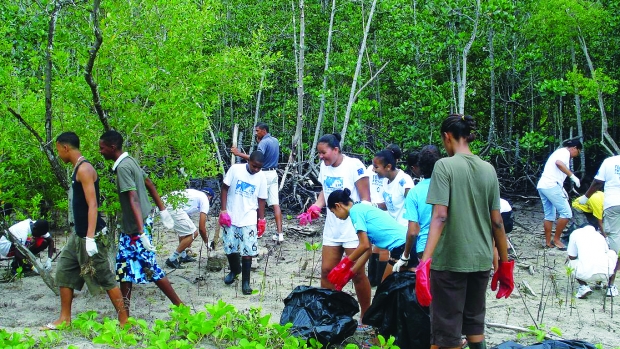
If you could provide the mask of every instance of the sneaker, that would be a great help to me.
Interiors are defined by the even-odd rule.
[[[280,234],[275,234],[272,236],[272,240],[279,242],[283,242],[284,240],[284,238],[283,233],[278,233]]]
[[[619,294],[617,287],[615,285],[611,285],[613,286],[608,287],[606,295],[608,297],[617,297]]]
[[[576,296],[576,297],[580,299],[584,299],[588,297],[587,296],[591,294],[592,292],[591,288],[587,285],[580,285],[577,291]]]
[[[176,269],[184,269],[184,267],[180,264],[178,260],[174,260],[174,261],[170,259],[167,259],[165,263],[168,267]]]
[[[178,260],[181,264],[182,263],[196,262],[196,259],[188,255],[184,256],[186,257],[179,257]]]

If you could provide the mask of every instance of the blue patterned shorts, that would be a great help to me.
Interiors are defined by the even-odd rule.
[[[255,256],[258,254],[257,231],[257,226],[254,225],[239,227],[233,225],[230,227],[224,227],[223,241],[224,245],[224,250],[226,254],[239,253],[243,256]]]
[[[157,281],[165,277],[165,272],[157,265],[155,252],[148,251],[144,248],[138,235],[129,235],[121,233],[119,237],[119,249],[116,258],[116,280],[120,282],[129,282],[139,284],[143,284]],[[152,242],[151,234],[153,222],[152,218],[148,217],[144,225],[144,232]]]

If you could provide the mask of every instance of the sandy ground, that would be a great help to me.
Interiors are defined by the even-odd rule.
[[[542,210],[539,199],[515,203],[515,228],[510,237],[516,251],[515,284],[519,286],[509,299],[495,300],[495,293],[489,289],[487,308],[487,341],[492,346],[517,337],[517,331],[496,327],[492,324],[526,327],[536,324],[544,329],[560,328],[563,338],[584,340],[611,349],[620,347],[618,336],[620,332],[618,301],[604,296],[604,290],[596,291],[585,300],[572,298],[577,286],[571,287],[565,269],[566,253],[555,249],[543,249]],[[252,274],[252,287],[260,292],[250,296],[242,296],[240,281],[228,286],[222,282],[227,270],[227,263],[221,246],[207,255],[206,250],[199,251],[199,244],[192,249],[200,259],[200,269],[198,262],[186,264],[187,268],[182,270],[165,269],[175,289],[184,302],[198,310],[221,299],[241,310],[260,306],[264,314],[271,313],[273,322],[278,322],[284,305],[282,301],[297,285],[319,285],[320,250],[314,256],[312,251],[307,251],[304,242],[319,242],[322,222],[315,223],[302,234],[296,227],[296,220],[285,220],[286,241],[277,247],[269,238],[274,222],[268,215],[268,231],[260,242],[261,248],[257,269]],[[61,301],[36,275],[14,282],[0,284],[0,328],[21,333],[27,327],[36,337],[40,326],[57,318]],[[130,311],[132,316],[152,322],[156,319],[167,319],[169,302],[154,284],[135,286]],[[74,314],[95,309],[100,315],[115,318],[114,310],[105,295],[91,296],[86,292],[76,292],[73,308]],[[160,266],[164,266],[165,259],[176,245],[177,237],[172,231],[165,231],[157,224],[154,233],[161,246],[159,256]],[[523,280],[528,283],[535,295],[527,295],[522,285]],[[217,218],[210,217],[208,227],[211,235]],[[95,347],[76,338],[79,348]],[[521,343],[534,343],[532,336],[520,339]],[[57,242],[61,247],[67,238],[57,235]],[[350,283],[343,291],[355,295]],[[3,261],[2,268],[6,271],[7,264]]]

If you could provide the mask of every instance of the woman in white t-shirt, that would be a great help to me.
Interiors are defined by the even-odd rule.
[[[400,224],[407,227],[409,222],[403,216],[405,209],[405,199],[409,190],[415,186],[411,177],[403,171],[399,169],[396,165],[397,160],[401,157],[402,153],[400,149],[397,145],[392,144],[385,149],[379,152],[375,156],[373,160],[373,165],[375,173],[381,178],[383,178],[383,192],[384,204],[378,206],[387,210],[390,215]]]
[[[360,160],[343,155],[340,148],[341,137],[338,133],[323,135],[318,141],[317,150],[321,160],[319,178],[322,185],[322,189],[315,203],[304,213],[299,216],[300,224],[307,224],[313,219],[318,218],[322,209],[326,204],[326,199],[334,190],[348,188],[351,192],[351,198],[355,201],[363,201],[370,202],[369,181],[363,164]],[[342,220],[337,218],[331,211],[327,210],[323,233],[321,276],[321,287],[334,289],[334,285],[329,282],[327,275],[340,261],[345,252],[347,256],[356,249],[359,243],[355,229],[350,219]],[[356,275],[353,279],[355,289],[361,310],[360,315],[360,320],[370,305],[370,284],[363,268]]]
[[[545,216],[544,221],[545,242],[547,247],[556,247],[564,252],[566,248],[560,240],[561,235],[568,222],[572,217],[572,211],[568,202],[568,198],[563,189],[563,183],[568,175],[578,188],[581,185],[579,179],[573,174],[569,167],[570,159],[579,155],[582,148],[582,143],[578,140],[568,140],[563,143],[563,147],[551,154],[546,163],[542,174],[537,186],[538,191],[542,201]],[[556,211],[559,216],[556,225],[555,234],[552,242],[551,238],[551,232],[553,223],[556,219]]]

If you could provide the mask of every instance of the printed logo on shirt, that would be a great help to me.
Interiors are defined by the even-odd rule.
[[[403,178],[399,181],[399,185],[402,187],[404,187],[405,181],[405,179]]]
[[[620,176],[620,165],[615,165],[614,167],[614,171],[616,175]]]
[[[377,174],[373,174],[372,177],[372,181],[371,186],[373,186],[376,188],[376,192],[380,192],[382,188],[383,184],[382,180]]]
[[[385,204],[388,209],[389,210],[393,210],[394,205],[393,204],[392,194],[385,192],[383,194]]]
[[[344,189],[344,182],[342,177],[335,177],[327,176],[324,181],[324,183],[326,187],[327,194],[339,189]]]
[[[358,168],[357,173],[358,175],[362,175],[364,173],[364,169],[362,168]]]
[[[238,180],[235,187],[235,194],[240,195],[247,198],[252,198],[254,195],[256,188],[256,186],[252,184],[245,182],[241,180]]]

